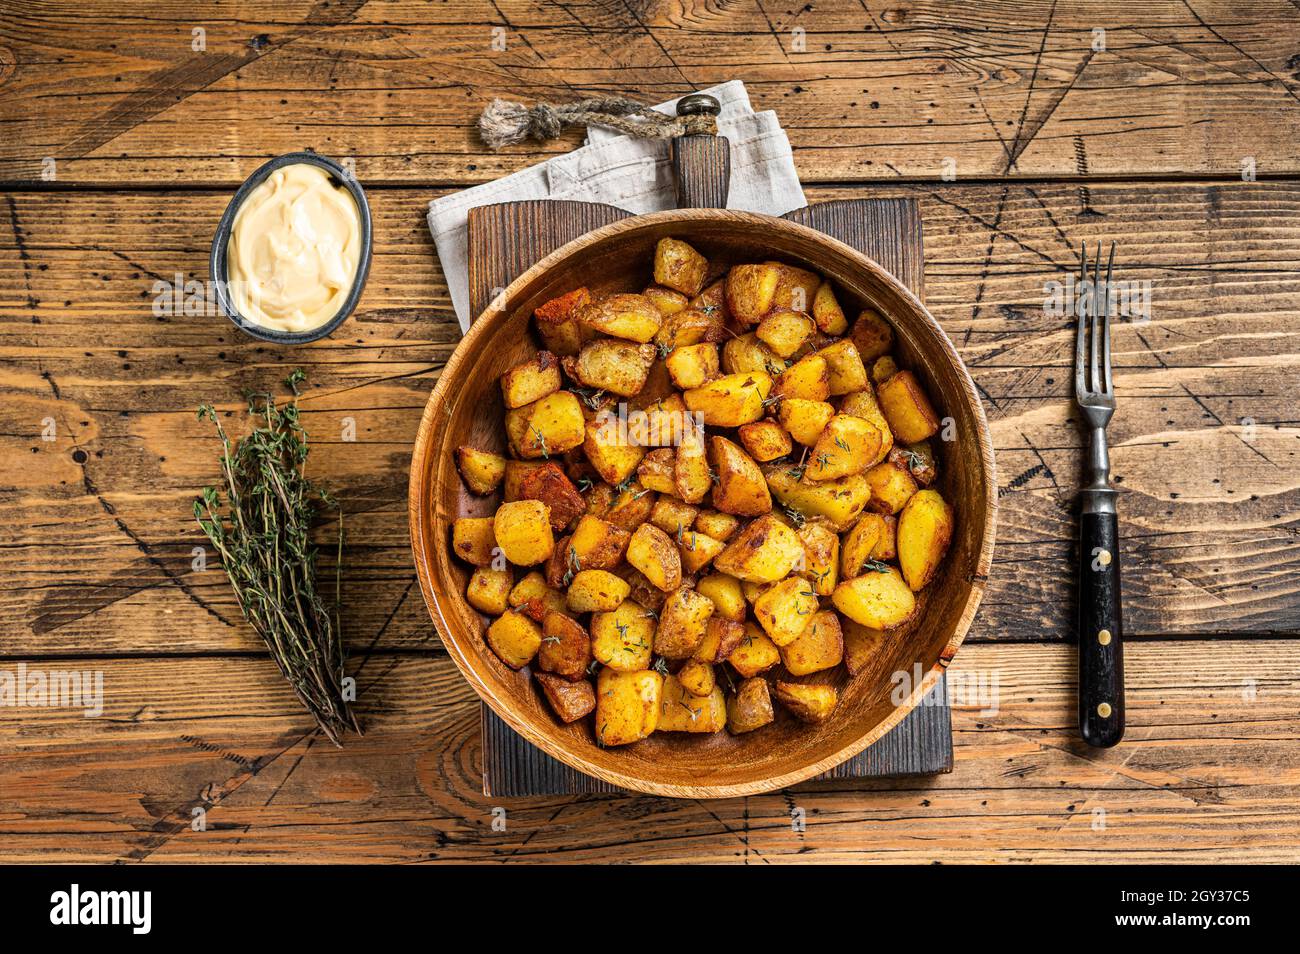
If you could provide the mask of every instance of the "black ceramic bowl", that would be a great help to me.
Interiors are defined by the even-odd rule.
[[[371,217],[367,199],[359,183],[337,162],[312,152],[296,152],[283,155],[269,161],[257,169],[242,185],[232,198],[219,222],[210,252],[210,276],[214,283],[220,308],[242,331],[256,338],[280,344],[292,345],[313,341],[331,334],[353,311],[362,292],[371,262]],[[269,328],[245,319],[233,305],[227,285],[227,256],[230,234],[238,210],[249,194],[278,168],[299,163],[315,165],[327,171],[335,183],[347,189],[353,197],[359,211],[361,243],[356,276],[352,288],[339,311],[325,324],[309,331],[289,332]]]

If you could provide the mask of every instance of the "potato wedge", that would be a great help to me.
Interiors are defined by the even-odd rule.
[[[665,359],[665,364],[675,386],[683,390],[697,388],[719,375],[720,367],[718,345],[708,342],[676,347]]]
[[[818,353],[827,361],[829,391],[832,396],[846,395],[863,389],[868,386],[869,379],[867,370],[853,342],[849,339],[842,339],[824,347]]]
[[[530,663],[541,647],[543,635],[541,627],[528,616],[518,612],[509,612],[495,619],[486,632],[486,640],[493,651],[507,666],[517,670]]]
[[[474,608],[485,614],[496,616],[503,614],[508,608],[508,595],[514,584],[513,577],[509,569],[493,569],[485,567],[478,567],[471,576],[466,593],[466,599]]]
[[[695,574],[704,568],[725,549],[725,543],[696,530],[687,530],[682,533],[678,544],[684,573]]]
[[[836,415],[832,405],[823,401],[795,398],[785,398],[780,401],[777,412],[778,420],[794,440],[806,446],[813,446],[821,435],[829,421]]]
[[[507,408],[517,408],[534,402],[559,390],[562,383],[559,359],[550,351],[542,350],[531,359],[512,368],[501,376],[500,382],[504,403]]]
[[[893,515],[880,515],[883,522],[883,530],[877,543],[871,554],[870,559],[883,562],[893,560],[897,557],[897,517]]]
[[[739,643],[726,660],[738,674],[745,678],[751,678],[779,664],[780,660],[779,648],[772,641],[756,624],[746,623],[744,634]]]
[[[627,598],[613,611],[593,613],[590,623],[593,655],[602,665],[615,670],[630,672],[650,668],[656,622],[654,616],[642,605]]]
[[[715,671],[712,664],[700,660],[694,657],[685,662],[675,675],[677,680],[688,693],[695,696],[707,696],[712,693],[716,685]]]
[[[833,605],[844,615],[863,625],[884,630],[894,629],[912,619],[916,609],[915,596],[897,569],[891,565],[878,571],[868,572],[840,583],[832,594]]]
[[[821,276],[815,272],[796,266],[788,265],[777,262],[769,262],[764,264],[775,265],[779,270],[779,276],[777,287],[773,297],[773,309],[811,312],[816,291],[822,282]]]
[[[573,682],[552,674],[538,671],[534,673],[545,697],[558,718],[566,724],[574,722],[593,711],[596,705],[595,692],[591,682],[585,679]]]
[[[717,484],[713,489],[712,502],[716,510],[740,516],[758,516],[771,511],[772,507],[771,495],[761,470],[752,458],[740,447],[723,437],[715,436],[709,439],[709,448],[713,471],[717,476]]]
[[[744,335],[726,340],[722,347],[722,371],[727,374],[748,373],[758,371],[773,376],[782,373],[787,364],[751,332]]]
[[[700,415],[704,424],[708,426],[737,427],[760,419],[763,415],[764,402],[772,391],[772,379],[763,372],[753,371],[722,376],[701,386],[683,392],[683,399],[687,410]]]
[[[830,419],[814,445],[805,472],[806,479],[816,481],[833,480],[864,471],[876,457],[880,444],[880,433],[870,422],[862,418],[844,414],[838,414]]]
[[[774,353],[782,358],[790,358],[810,339],[816,330],[816,326],[812,319],[802,311],[782,310],[775,310],[762,319],[755,331],[756,337],[766,345]]]
[[[704,435],[704,431],[702,427],[692,429],[685,433],[677,448],[674,469],[674,487],[676,496],[688,503],[697,504],[702,502],[713,486],[713,475],[708,465]]]
[[[492,564],[494,553],[497,547],[494,531],[494,519],[465,517],[454,521],[452,529],[452,549],[456,556],[465,561],[476,566],[488,566]]]
[[[937,461],[930,441],[926,440],[894,448],[889,452],[889,457],[896,465],[905,467],[921,487],[929,487],[937,477]]]
[[[727,728],[733,734],[742,734],[753,731],[773,722],[775,717],[770,695],[769,684],[765,679],[755,677],[745,679],[727,705]]]
[[[913,591],[920,591],[932,580],[950,545],[954,529],[953,510],[936,490],[926,489],[919,491],[909,499],[899,515],[897,529],[898,560],[903,577]]]
[[[879,652],[887,637],[885,631],[862,625],[852,620],[844,620],[842,634],[844,646],[844,663],[850,676],[854,676],[866,668]]]
[[[795,529],[804,549],[803,569],[796,568],[796,572],[810,583],[815,593],[820,596],[829,596],[838,582],[840,554],[840,539],[832,527],[822,518],[814,518]]]
[[[541,623],[549,612],[566,612],[566,603],[564,594],[548,585],[540,572],[533,571],[523,577],[509,593],[508,602],[512,608],[524,614],[536,622]]]
[[[911,371],[903,370],[894,374],[878,387],[878,395],[880,406],[897,440],[909,444],[923,441],[939,431],[940,420],[923,389]]]
[[[887,460],[868,469],[864,476],[871,489],[871,499],[868,505],[872,510],[884,514],[897,514],[916,492],[918,487],[909,470],[904,467],[899,467]]]
[[[814,353],[805,356],[790,366],[775,379],[772,386],[772,393],[783,399],[790,398],[798,398],[815,401],[824,401],[830,396],[829,367],[825,358],[819,353]]]
[[[700,579],[696,585],[697,592],[709,598],[715,604],[714,619],[723,619],[742,624],[746,619],[747,607],[740,580],[725,573],[715,572]]]
[[[833,668],[843,660],[844,645],[838,616],[832,611],[824,610],[815,613],[801,634],[792,641],[779,647],[784,668],[793,676],[801,676]]]
[[[727,308],[734,319],[744,326],[755,326],[772,308],[781,275],[781,266],[768,263],[735,265],[729,272],[726,279],[725,292]]]
[[[681,565],[680,556],[673,539],[652,524],[642,524],[633,533],[627,546],[626,559],[631,566],[643,573],[654,586],[666,592],[677,590],[681,583]]]
[[[575,572],[587,569],[614,569],[622,562],[631,534],[627,531],[601,518],[589,514],[581,517],[575,527],[569,545],[575,556],[569,561],[576,566]]]
[[[657,498],[653,493],[641,487],[633,480],[620,485],[625,489],[616,490],[610,505],[603,518],[610,523],[629,532],[634,530],[648,519]]]
[[[867,308],[860,313],[850,333],[850,338],[854,344],[864,364],[870,364],[890,351],[893,346],[894,336],[892,327],[876,309]]]
[[[659,620],[654,639],[654,652],[669,659],[687,659],[695,653],[705,638],[708,620],[713,614],[714,606],[709,598],[692,589],[681,587],[670,593],[660,611]]]
[[[885,530],[885,522],[882,515],[872,512],[862,515],[854,525],[844,536],[841,549],[841,573],[844,581],[865,573],[867,564],[875,559],[875,551]]]
[[[585,387],[625,397],[636,396],[644,387],[657,354],[654,344],[637,344],[610,338],[598,338],[585,344],[577,356],[564,359],[565,372],[573,379]]]
[[[493,517],[493,530],[497,544],[508,562],[518,566],[530,566],[545,562],[551,556],[554,549],[554,537],[552,532],[548,507],[539,500],[521,500],[502,504]]]
[[[824,517],[838,533],[850,527],[867,506],[871,496],[871,489],[863,475],[852,475],[836,480],[802,481],[797,468],[777,466],[766,469],[765,476],[774,498],[785,507],[797,512],[804,518]]]
[[[522,487],[524,481],[533,471],[545,466],[546,461],[542,460],[527,461],[517,460],[505,460],[502,494],[503,501],[508,502],[521,499]]]
[[[819,606],[818,597],[807,580],[800,577],[790,577],[774,585],[753,601],[754,616],[772,641],[780,648],[796,640],[811,621]]]
[[[673,349],[704,343],[717,344],[726,340],[729,336],[724,322],[719,311],[711,311],[691,306],[666,316],[655,336],[654,343],[663,348]]]
[[[872,388],[869,384],[861,390],[853,392],[843,397],[840,406],[840,413],[863,418],[875,426],[881,436],[881,445],[877,452],[876,458],[869,463],[870,467],[885,459],[894,446],[894,436],[880,408]]]
[[[766,463],[789,454],[793,447],[789,433],[776,421],[764,419],[741,426],[738,430],[738,436],[750,456],[759,462]]]
[[[635,472],[646,454],[646,448],[633,443],[618,425],[618,421],[611,415],[586,422],[584,440],[582,446],[586,458],[604,481],[615,486],[621,484]]]
[[[596,689],[595,735],[598,744],[606,747],[631,743],[647,737],[654,732],[659,722],[663,683],[661,675],[655,671],[620,672],[609,668],[603,668],[598,675]]]
[[[539,669],[572,681],[583,679],[592,660],[590,638],[586,630],[576,621],[566,614],[551,611],[543,618],[543,637],[537,653],[537,665]]]
[[[892,355],[882,355],[871,365],[870,374],[873,384],[878,386],[884,383],[898,371],[898,366]]]
[[[760,583],[775,582],[785,578],[803,556],[803,546],[795,532],[768,514],[755,519],[743,529],[713,561],[714,569],[742,580]]]
[[[508,439],[517,456],[526,459],[548,458],[559,455],[583,443],[585,435],[585,422],[577,396],[567,391],[558,391],[526,406],[508,411],[506,417],[506,431]]]
[[[560,531],[567,527],[586,510],[586,502],[560,466],[552,461],[548,461],[543,466],[529,472],[520,485],[520,500],[538,500],[547,506],[553,531]]]
[[[848,328],[848,323],[843,311],[837,300],[832,284],[828,281],[823,281],[819,286],[814,296],[812,313],[815,322],[819,330],[826,334],[841,336]]]
[[[777,681],[775,685],[775,695],[778,701],[797,718],[807,723],[814,724],[826,721],[834,711],[838,703],[838,693],[834,686]]]
[[[696,530],[722,542],[727,542],[739,527],[739,521],[735,516],[712,509],[704,509],[699,512],[696,518],[694,526]]]
[[[566,601],[568,609],[574,613],[605,612],[613,611],[625,600],[630,591],[630,586],[621,578],[606,570],[594,569],[576,572],[567,588]]]
[[[670,288],[656,285],[649,285],[641,293],[652,302],[665,317],[682,312],[687,306],[690,298],[680,292]]]
[[[718,605],[715,601],[714,615],[708,620],[704,639],[691,658],[702,662],[712,664],[724,662],[744,638],[745,628],[741,622],[719,616]]]
[[[720,731],[726,726],[726,703],[722,688],[714,685],[705,693],[695,693],[683,682],[680,673],[676,676],[669,676],[665,679],[661,696],[661,709],[656,731],[669,732],[712,733]]]
[[[603,334],[643,344],[651,342],[663,321],[663,315],[651,300],[641,294],[613,294],[585,306],[575,314],[581,323]]]
[[[576,314],[590,302],[590,293],[585,287],[581,287],[551,300],[534,310],[534,324],[546,348],[554,354],[561,356],[577,355],[583,342],[583,329],[576,319]]]
[[[650,514],[650,522],[680,542],[681,536],[693,525],[699,508],[672,497],[661,497],[656,502]]]
[[[657,284],[670,288],[689,296],[696,296],[703,287],[708,271],[708,261],[690,245],[684,241],[665,237],[657,243],[654,258],[654,279]]]
[[[637,469],[637,479],[643,488],[662,494],[673,494],[675,490],[674,474],[675,470],[675,451],[671,448],[657,448],[645,454]]]
[[[457,447],[455,456],[458,469],[468,489],[474,494],[483,496],[494,492],[504,479],[507,463],[505,457],[466,446]]]

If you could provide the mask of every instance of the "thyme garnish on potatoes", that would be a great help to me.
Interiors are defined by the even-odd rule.
[[[343,535],[342,509],[328,493],[307,479],[304,472],[308,451],[306,431],[300,426],[297,401],[303,373],[297,370],[285,381],[294,398],[279,407],[271,394],[251,394],[247,411],[261,421],[248,435],[232,443],[212,405],[199,406],[198,418],[213,421],[222,444],[221,466],[225,500],[215,487],[206,487],[194,504],[194,516],[218,553],[247,621],[259,632],[285,678],[328,738],[338,746],[345,731],[361,731],[344,692],[344,655],[337,617]],[[317,590],[316,550],[309,540],[309,531],[318,514],[327,509],[337,513],[339,525],[335,574],[334,618]]]

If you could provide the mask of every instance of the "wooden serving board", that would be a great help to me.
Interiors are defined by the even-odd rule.
[[[513,279],[550,252],[596,228],[632,215],[624,210],[601,204],[556,200],[529,200],[473,208],[468,217],[470,311],[477,316]],[[921,222],[916,201],[911,199],[849,199],[816,204],[789,213],[783,217],[823,232],[872,257],[923,299],[923,248]],[[925,700],[882,740],[818,778],[847,779],[942,773],[952,770],[952,735],[945,680],[940,680]],[[482,703],[483,794],[508,797],[621,792],[619,788],[566,766],[525,741],[486,705]]]

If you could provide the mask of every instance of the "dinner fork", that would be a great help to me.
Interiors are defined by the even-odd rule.
[[[1081,490],[1078,635],[1079,657],[1079,722],[1082,738],[1093,747],[1110,747],[1121,741],[1125,725],[1120,574],[1116,492],[1109,484],[1110,464],[1105,430],[1116,408],[1112,376],[1109,292],[1116,244],[1111,245],[1104,281],[1100,276],[1101,247],[1099,243],[1090,278],[1086,242],[1081,250],[1075,365],[1075,397],[1090,432],[1085,484]]]

